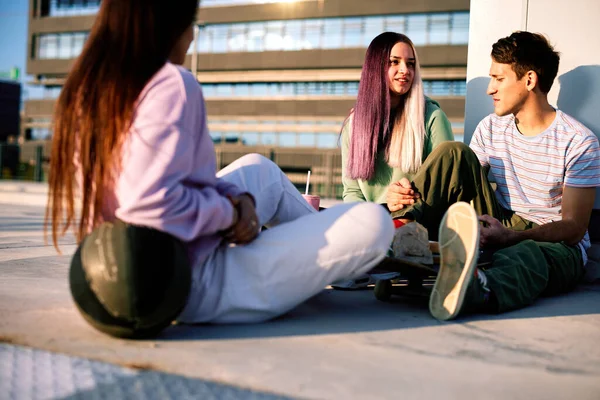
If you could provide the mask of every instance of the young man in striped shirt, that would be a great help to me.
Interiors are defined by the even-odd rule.
[[[548,104],[547,96],[558,71],[559,55],[542,35],[526,32],[517,32],[498,41],[493,45],[488,93],[494,100],[494,112],[479,123],[468,147],[460,143],[449,144],[430,155],[412,183],[415,193],[388,195],[388,205],[394,216],[403,222],[418,221],[428,228],[433,237],[441,221],[442,264],[430,300],[430,310],[433,316],[442,320],[452,319],[464,311],[502,312],[530,305],[538,296],[559,294],[572,290],[582,278],[587,260],[586,250],[590,245],[587,229],[595,197],[595,188],[600,186],[600,151],[597,137],[580,122]],[[489,268],[481,269],[476,268],[478,243],[482,248],[494,250]],[[477,218],[471,207],[455,207],[441,220],[447,209],[458,201],[471,202],[482,225],[478,227]],[[493,190],[487,179],[488,173],[497,184],[497,191]]]

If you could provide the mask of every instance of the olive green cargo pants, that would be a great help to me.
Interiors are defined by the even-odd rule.
[[[425,226],[429,230],[430,240],[437,240],[438,228],[444,214],[451,204],[459,201],[472,202],[478,215],[487,214],[497,219],[505,226],[515,230],[524,230],[534,228],[536,224],[526,220],[512,212],[501,207],[497,201],[495,193],[487,178],[487,172],[482,168],[476,155],[468,146],[460,142],[445,142],[437,147],[427,158],[413,179],[413,184],[422,197],[413,205],[392,213],[392,217],[413,219]],[[570,291],[580,282],[584,274],[582,253],[579,248],[561,243],[550,243],[527,240],[515,245],[495,251],[492,255],[491,265],[484,269],[488,281],[488,285],[497,300],[498,306],[497,313],[519,308],[529,305],[538,297],[544,295],[554,295]]]

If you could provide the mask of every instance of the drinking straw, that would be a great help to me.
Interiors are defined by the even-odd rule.
[[[305,194],[308,195],[309,189],[310,176],[311,172],[312,171],[308,170],[307,180]]]

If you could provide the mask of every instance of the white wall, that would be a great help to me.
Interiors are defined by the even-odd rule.
[[[490,55],[492,44],[500,38],[508,36],[515,30],[524,30],[545,34],[561,55],[561,61],[557,78],[549,95],[550,103],[571,115],[586,125],[600,138],[600,0],[471,0],[470,13],[470,28],[467,73],[467,90],[465,124],[465,142],[468,143],[477,124],[481,119],[493,111],[492,101],[485,92],[489,79]],[[595,208],[600,208],[600,189],[596,196]]]

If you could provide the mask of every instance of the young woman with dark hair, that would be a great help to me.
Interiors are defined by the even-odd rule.
[[[398,211],[407,205],[413,204],[420,196],[411,185],[412,178],[433,149],[442,142],[454,140],[450,123],[438,103],[424,95],[418,58],[414,45],[408,37],[399,33],[385,32],[373,39],[366,53],[360,81],[356,105],[344,123],[341,134],[343,197],[345,202],[373,202],[385,205],[390,212]],[[364,287],[373,282],[367,275],[356,281],[336,282],[335,287],[349,289]]]
[[[285,313],[335,280],[357,276],[373,268],[384,256],[393,236],[392,218],[380,207],[373,204],[343,204],[317,213],[273,162],[256,154],[244,156],[217,174],[214,148],[208,132],[203,94],[194,76],[180,66],[192,39],[192,29],[198,0],[183,0],[175,6],[169,0],[103,0],[89,39],[66,82],[56,107],[47,218],[51,220],[54,243],[72,226],[81,245],[71,266],[71,289],[77,305],[91,324],[112,335],[136,337],[155,333],[173,321],[229,323],[263,321]],[[165,236],[181,243],[192,270],[180,290],[173,283],[185,281],[186,263],[177,254],[177,245],[171,243]],[[260,233],[260,225],[273,228]]]

